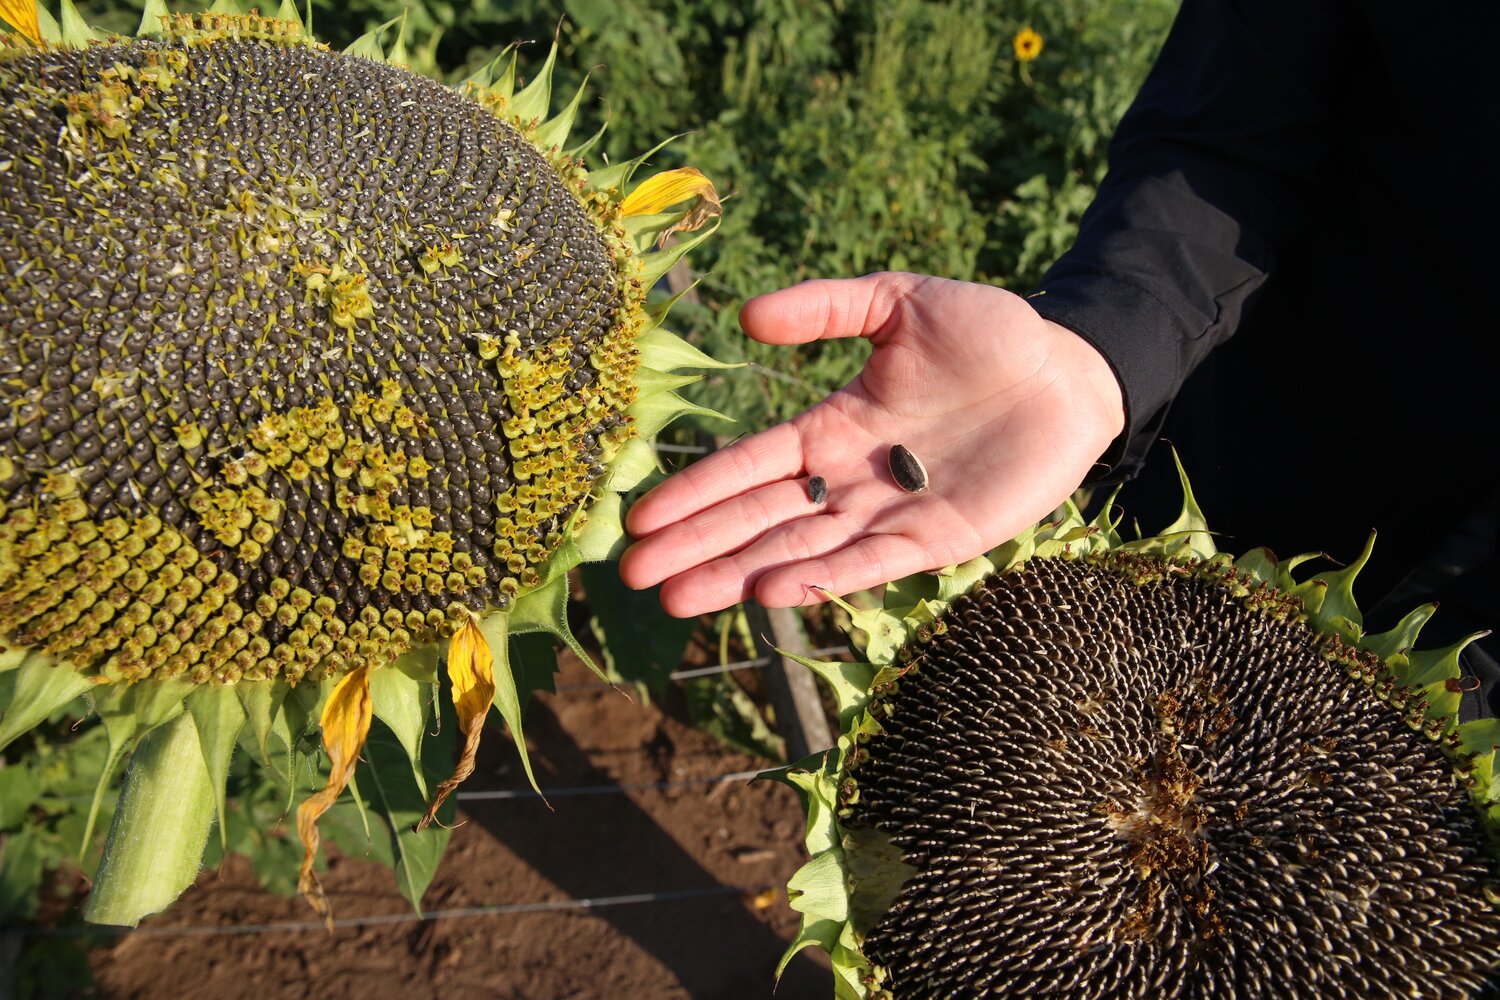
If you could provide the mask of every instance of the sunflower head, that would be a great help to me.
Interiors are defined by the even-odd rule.
[[[884,609],[855,615],[868,640],[865,663],[811,663],[838,695],[844,729],[837,749],[786,774],[808,803],[810,861],[788,888],[805,921],[796,948],[816,943],[832,953],[840,996],[1077,995],[1482,995],[1500,987],[1495,840],[1500,798],[1492,767],[1500,731],[1492,721],[1457,724],[1460,645],[1430,652],[1412,649],[1430,605],[1381,635],[1364,634],[1350,587],[1369,551],[1350,567],[1299,581],[1264,549],[1233,558],[1217,551],[1188,491],[1182,518],[1160,536],[1125,542],[1108,507],[1090,523],[1072,507],[988,557],[941,575],[890,584]]]
[[[1040,54],[1043,48],[1043,40],[1041,35],[1032,28],[1028,26],[1017,32],[1013,39],[1013,48],[1016,59],[1024,63],[1035,60]]]
[[[6,0],[0,12],[17,29],[0,52],[0,162],[7,194],[0,206],[0,369],[0,638],[7,666],[26,672],[0,729],[2,744],[84,689],[126,706],[119,753],[181,713],[185,696],[226,708],[212,727],[272,732],[287,691],[313,689],[335,769],[323,796],[298,821],[305,834],[346,781],[369,727],[371,679],[401,662],[415,685],[431,680],[439,647],[453,650],[448,669],[472,696],[459,699],[469,762],[490,702],[515,703],[502,651],[512,622],[572,639],[562,615],[569,567],[608,554],[620,537],[619,496],[654,467],[648,439],[687,405],[670,390],[691,379],[665,372],[709,361],[658,327],[664,310],[647,308],[648,288],[701,237],[653,252],[657,238],[709,222],[719,206],[711,184],[694,169],[666,172],[628,189],[639,160],[590,172],[569,133],[584,92],[552,114],[552,53],[530,84],[517,89],[515,56],[454,88],[404,69],[399,36],[388,58],[377,31],[337,54],[308,35],[289,3],[277,18],[235,13],[176,14],[150,3],[136,38],[98,37],[65,1],[58,21],[28,1]],[[501,677],[480,678],[493,645]],[[216,762],[206,784],[223,788]]]

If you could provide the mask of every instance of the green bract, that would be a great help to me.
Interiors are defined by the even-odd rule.
[[[694,378],[671,371],[714,363],[659,326],[666,308],[647,307],[646,291],[705,234],[653,251],[659,235],[700,226],[718,211],[712,185],[690,168],[657,175],[624,194],[641,159],[590,172],[568,136],[584,92],[552,113],[552,53],[531,83],[518,90],[514,56],[454,88],[407,71],[401,39],[386,53],[376,31],[336,54],[309,37],[290,2],[272,19],[219,3],[206,15],[174,15],[152,0],[135,39],[98,36],[64,0],[59,22],[27,3],[7,0],[0,11],[21,33],[0,36],[0,331],[0,664],[10,672],[0,747],[84,692],[110,733],[112,767],[135,752],[88,915],[125,924],[167,904],[194,876],[236,745],[293,778],[299,746],[321,724],[334,775],[297,817],[308,851],[302,887],[320,904],[311,866],[318,819],[351,779],[374,716],[396,737],[425,795],[419,760],[439,651],[446,648],[465,749],[454,779],[438,787],[423,824],[469,768],[487,708],[498,706],[524,756],[517,692],[506,661],[508,635],[547,630],[577,649],[565,620],[568,569],[609,556],[621,540],[620,497],[656,467],[649,439],[687,406],[672,390]],[[399,853],[419,849],[406,821],[388,816]]]
[[[792,906],[804,914],[801,934],[786,956],[814,943],[832,954],[838,997],[1071,996],[1468,996],[1500,990],[1500,943],[1494,851],[1500,796],[1494,769],[1500,722],[1458,723],[1461,647],[1418,651],[1413,645],[1434,607],[1418,608],[1388,633],[1366,634],[1350,589],[1370,550],[1349,567],[1299,580],[1292,571],[1309,557],[1279,562],[1264,548],[1234,558],[1217,550],[1184,479],[1184,513],[1158,537],[1124,541],[1109,504],[1091,523],[1072,505],[984,559],[888,585],[882,609],[852,612],[865,637],[862,663],[807,662],[835,691],[843,730],[837,748],[784,772],[807,804],[809,862],[789,883]]]

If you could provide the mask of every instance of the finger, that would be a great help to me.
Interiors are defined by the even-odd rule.
[[[893,271],[851,279],[816,279],[753,298],[740,310],[741,327],[754,339],[771,344],[800,344],[820,339],[875,336],[890,324],[905,298],[925,278]]]
[[[931,568],[933,560],[929,548],[904,535],[878,534],[864,537],[824,555],[768,570],[754,583],[753,592],[757,600],[765,607],[788,607],[821,602],[826,599],[816,591],[819,587],[839,596],[870,588]]]
[[[798,431],[792,424],[782,424],[741,440],[694,463],[657,486],[633,505],[626,517],[627,530],[635,537],[643,538],[729,499],[761,486],[802,474],[804,459]]]
[[[708,561],[742,549],[773,528],[820,511],[807,495],[807,479],[780,481],[730,499],[691,518],[668,526],[629,548],[621,558],[620,574],[626,585],[635,589],[647,588]]]
[[[749,597],[758,578],[774,567],[802,563],[833,552],[851,542],[851,531],[859,530],[836,514],[799,519],[772,531],[740,552],[706,563],[666,580],[661,589],[661,603],[668,613],[678,617],[689,617],[726,608]]]

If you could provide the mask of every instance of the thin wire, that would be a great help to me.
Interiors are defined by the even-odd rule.
[[[771,657],[767,656],[754,659],[735,662],[718,666],[709,666],[675,671],[669,675],[670,681],[765,666],[771,662]],[[849,647],[845,646],[825,647],[809,651],[808,656],[812,658],[824,657],[847,652]]]
[[[668,680],[680,680],[767,666],[772,661],[770,656],[732,662],[721,665],[687,669],[675,671],[668,675]],[[584,682],[558,685],[553,693],[559,694],[571,691],[598,690],[599,684]],[[848,646],[834,646],[821,648],[810,651],[808,655],[815,658],[834,655],[848,652]]]
[[[763,769],[708,776],[703,776],[650,783],[614,784],[557,788],[548,788],[541,795],[546,798],[627,793],[637,791],[651,791],[719,784],[735,781],[746,781],[766,773]],[[528,788],[513,789],[458,791],[454,797],[461,801],[484,801],[538,798],[536,791]]]
[[[665,902],[717,896],[755,894],[771,886],[748,889],[719,885],[711,887],[545,902],[503,904],[435,910],[420,914],[409,912],[337,919],[338,928],[364,927],[499,915],[591,909],[654,902]],[[203,936],[318,932],[326,928],[322,921],[282,921],[258,924],[165,926],[137,928],[104,926],[86,927],[14,927],[13,932],[35,937]]]

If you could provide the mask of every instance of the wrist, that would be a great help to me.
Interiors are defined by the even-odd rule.
[[[1102,457],[1123,433],[1127,423],[1125,401],[1119,378],[1111,364],[1095,346],[1074,331],[1054,321],[1039,317],[1056,344],[1063,370],[1073,374],[1070,389],[1080,427],[1098,441],[1098,452]]]

